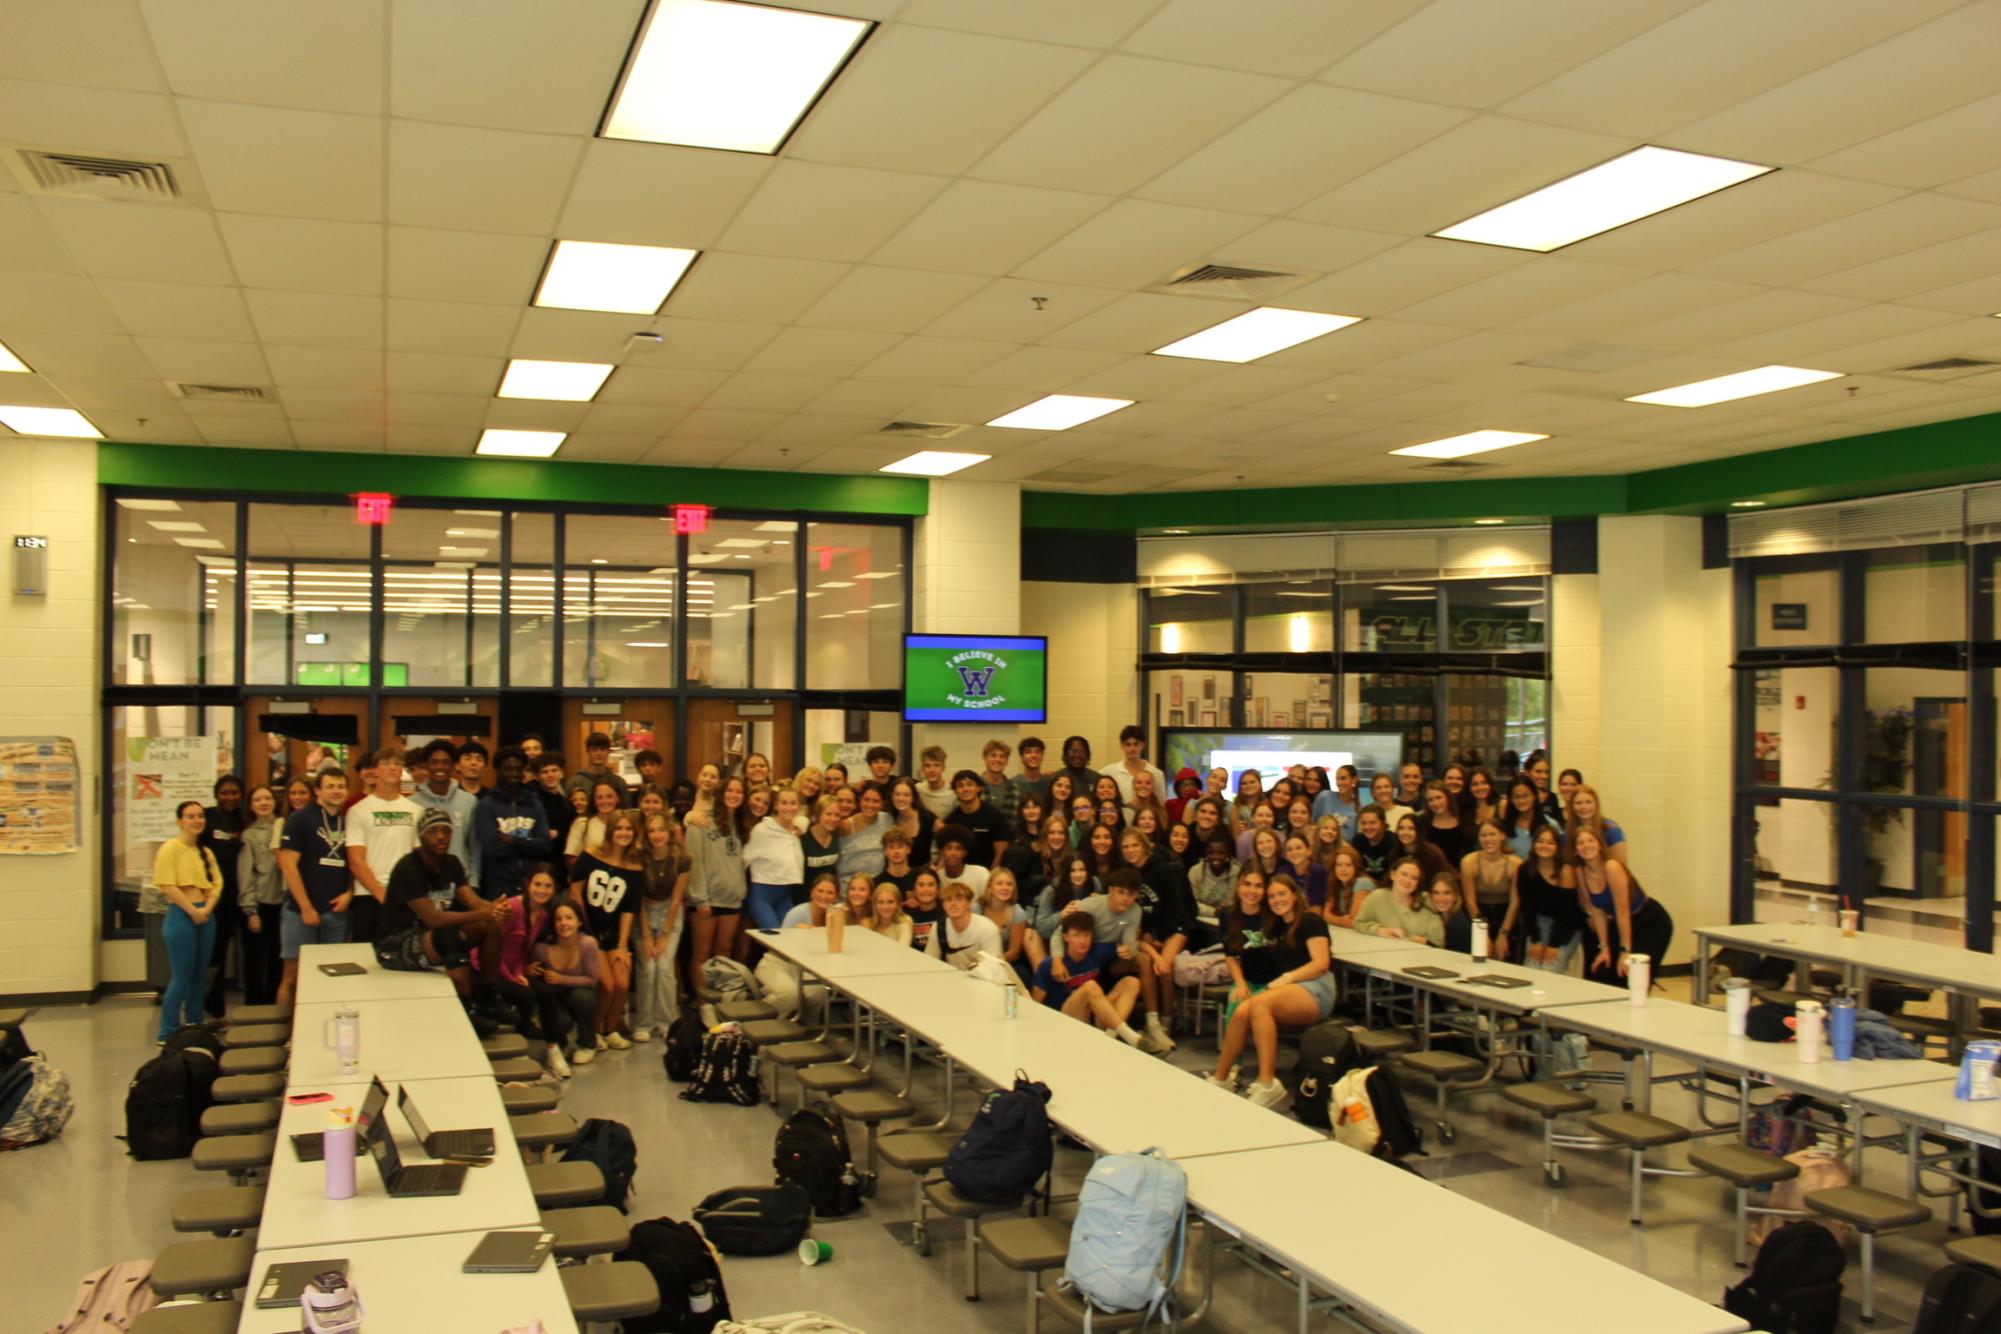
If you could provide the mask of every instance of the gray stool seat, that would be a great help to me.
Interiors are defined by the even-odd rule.
[[[1403,1033],[1387,1030],[1364,1029],[1351,1031],[1351,1035],[1359,1052],[1366,1063],[1377,1063],[1386,1058],[1412,1049],[1415,1045],[1414,1039]]]
[[[1875,1232],[1910,1226],[1927,1221],[1932,1217],[1931,1210],[1923,1204],[1864,1187],[1844,1186],[1810,1192],[1802,1198],[1807,1209],[1844,1221],[1864,1231]]]
[[[1042,1289],[1039,1301],[1070,1323],[1082,1327],[1086,1318],[1086,1304],[1075,1292],[1053,1285]],[[1140,1310],[1110,1313],[1092,1309],[1089,1314],[1090,1329],[1111,1331],[1140,1328],[1151,1318],[1147,1312]]]
[[[1596,1107],[1596,1099],[1585,1093],[1571,1090],[1559,1084],[1545,1083],[1530,1083],[1506,1086],[1501,1092],[1504,1099],[1546,1118],[1592,1110]]]
[[[239,1301],[204,1301],[196,1304],[153,1308],[138,1315],[130,1326],[131,1334],[234,1334],[242,1318],[242,1306]]]
[[[525,1150],[540,1150],[568,1144],[574,1141],[579,1133],[579,1125],[573,1117],[558,1110],[519,1116],[510,1117],[509,1128],[519,1148]]]
[[[979,1218],[995,1213],[1010,1212],[1019,1207],[1019,1203],[995,1204],[971,1200],[961,1195],[943,1177],[923,1182],[923,1195],[928,1206],[946,1216],[962,1218]]]
[[[1688,1129],[1678,1124],[1643,1113],[1624,1111],[1599,1113],[1587,1119],[1587,1125],[1598,1134],[1632,1148],[1646,1148],[1685,1141],[1691,1136]]]
[[[210,1136],[196,1141],[191,1157],[193,1168],[202,1171],[243,1172],[267,1166],[271,1163],[275,1153],[276,1135],[270,1131],[250,1134]]]
[[[288,1023],[293,1015],[291,1006],[269,1005],[241,1005],[228,1012],[228,1019],[231,1024],[261,1024]]]
[[[254,1024],[231,1023],[221,1031],[220,1040],[226,1051],[249,1048],[283,1046],[288,1042],[290,1034],[289,1026],[282,1024]]]
[[[220,1075],[268,1074],[285,1069],[288,1061],[288,1051],[282,1046],[259,1046],[227,1049],[222,1053],[217,1066]]]
[[[220,1103],[266,1100],[280,1097],[285,1092],[285,1081],[282,1075],[270,1073],[225,1076],[217,1078],[211,1085],[211,1098]]]
[[[762,1047],[799,1041],[806,1036],[807,1030],[794,1021],[774,1018],[744,1022],[741,1027],[744,1036],[756,1046]]]
[[[265,1200],[265,1188],[259,1186],[201,1188],[182,1192],[175,1200],[172,1211],[172,1225],[176,1232],[211,1232],[218,1233],[244,1230],[258,1225]]]
[[[752,1000],[723,1002],[717,1008],[718,1017],[725,1022],[743,1022],[776,1019],[777,1009],[767,1002]]]
[[[501,1082],[517,1082],[531,1083],[539,1080],[543,1072],[542,1066],[524,1055],[491,1060],[490,1065],[494,1078]]]
[[[844,1063],[828,1063],[801,1068],[796,1076],[803,1090],[820,1093],[831,1093],[867,1087],[873,1082],[869,1073]]]
[[[873,1124],[881,1121],[907,1118],[913,1115],[915,1109],[910,1103],[889,1091],[873,1088],[859,1088],[837,1094],[831,1101],[835,1110],[844,1118]]]
[[[533,1085],[525,1087],[504,1087],[500,1089],[502,1103],[510,1118],[541,1113],[553,1110],[558,1106],[560,1096],[557,1089],[543,1085]]]
[[[18,1007],[0,1008],[0,1031],[20,1028],[26,1019],[28,1014],[27,1009]]]
[[[519,1034],[509,1033],[490,1036],[480,1039],[483,1051],[490,1058],[527,1057],[529,1049],[527,1040]]]
[[[1006,1267],[1021,1272],[1033,1272],[1065,1266],[1067,1260],[1071,1228],[1068,1222],[1046,1216],[998,1220],[983,1227],[982,1236],[995,1258]]]
[[[202,1113],[199,1125],[202,1136],[226,1135],[252,1133],[274,1129],[280,1120],[281,1104],[274,1099],[254,1102],[226,1103],[211,1106]]]
[[[788,1067],[802,1067],[828,1063],[841,1059],[832,1048],[821,1042],[797,1041],[776,1044],[763,1049],[760,1054],[766,1060],[776,1065]]]
[[[956,1135],[914,1131],[886,1133],[879,1141],[880,1158],[891,1165],[905,1170],[922,1172],[943,1166],[949,1159],[950,1150],[956,1141]]]
[[[528,1164],[525,1169],[532,1196],[539,1208],[585,1205],[599,1200],[605,1195],[606,1185],[602,1172],[595,1163],[585,1161]]]
[[[545,1229],[556,1234],[553,1250],[559,1259],[578,1259],[625,1250],[630,1243],[630,1225],[625,1215],[611,1205],[542,1210],[541,1223]]]
[[[660,1296],[656,1281],[648,1267],[634,1260],[610,1263],[566,1266],[559,1271],[572,1312],[580,1323],[614,1321],[651,1314],[660,1308]]]
[[[1947,1242],[1945,1249],[1948,1259],[1954,1263],[1986,1269],[2001,1275],[2001,1233],[1953,1239]]]
[[[1755,1150],[1740,1144],[1721,1144],[1693,1148],[1687,1156],[1692,1165],[1733,1185],[1746,1188],[1772,1184],[1797,1177],[1799,1173],[1798,1165],[1785,1159]]]
[[[1486,1062],[1456,1053],[1441,1050],[1411,1051],[1402,1057],[1400,1064],[1405,1068],[1442,1082],[1478,1079],[1487,1072]]]
[[[174,1243],[164,1248],[155,1260],[150,1279],[154,1291],[163,1297],[204,1294],[239,1289],[248,1283],[254,1259],[255,1242],[247,1237],[207,1239]]]

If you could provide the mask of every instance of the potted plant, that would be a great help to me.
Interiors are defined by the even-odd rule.
[[[1910,742],[1915,723],[1910,709],[1894,709],[1881,712],[1870,710],[1864,713],[1864,743],[1860,788],[1870,793],[1903,794],[1906,790],[1910,773]],[[1905,811],[1900,808],[1882,805],[1867,805],[1859,808],[1863,831],[1864,898],[1879,894],[1886,865],[1878,851],[1892,827],[1905,824]]]

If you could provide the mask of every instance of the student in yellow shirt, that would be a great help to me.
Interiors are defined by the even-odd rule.
[[[163,926],[171,973],[161,1012],[158,1040],[162,1043],[177,1026],[201,1023],[206,970],[217,932],[212,918],[222,892],[222,876],[213,854],[199,842],[207,821],[201,801],[182,801],[176,811],[177,835],[163,843],[157,854],[154,871],[156,890],[168,903]]]

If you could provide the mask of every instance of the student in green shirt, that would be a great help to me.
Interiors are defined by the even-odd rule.
[[[1362,933],[1440,946],[1444,944],[1445,932],[1443,920],[1419,895],[1423,870],[1415,857],[1405,856],[1392,861],[1389,872],[1389,892],[1370,893],[1355,918],[1355,929]]]

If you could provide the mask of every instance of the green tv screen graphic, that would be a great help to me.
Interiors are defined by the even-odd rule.
[[[905,635],[904,720],[939,722],[1046,722],[1046,637],[915,635]]]

